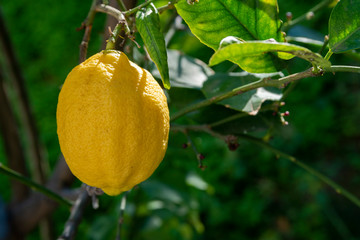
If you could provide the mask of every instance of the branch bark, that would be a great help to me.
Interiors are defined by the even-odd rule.
[[[29,144],[29,149],[30,157],[34,166],[33,167],[33,173],[35,180],[41,183],[45,183],[45,177],[43,163],[43,158],[42,154],[41,147],[38,136],[38,131],[33,116],[25,86],[25,81],[23,77],[21,69],[15,56],[15,53],[12,46],[9,34],[6,28],[4,20],[0,10],[0,44],[2,48],[7,64],[8,62],[9,73],[14,87],[19,99],[19,106],[21,117]]]
[[[25,164],[25,158],[24,154],[22,150],[20,137],[18,131],[18,127],[16,123],[15,117],[13,113],[5,91],[3,83],[4,83],[2,71],[0,71],[0,127],[4,142],[8,165],[13,169],[25,176],[28,176],[27,170]],[[29,189],[24,185],[17,181],[11,180],[12,197],[11,204],[16,204],[20,202],[26,198],[29,193]]]
[[[26,200],[16,205],[11,206],[9,210],[10,216],[12,239],[21,239],[38,225],[40,221],[51,214],[55,209],[58,205],[55,201],[38,192],[33,192]],[[62,196],[72,200],[75,200],[79,192],[69,190],[68,188],[73,181],[74,177],[70,171],[63,157],[61,157],[58,162],[56,166],[52,176],[46,185],[46,187]]]

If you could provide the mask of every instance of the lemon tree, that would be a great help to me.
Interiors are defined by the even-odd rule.
[[[3,54],[0,58],[0,93],[0,129],[4,139],[0,153],[0,172],[24,183],[61,204],[59,210],[54,213],[55,233],[44,238],[74,239],[76,230],[78,239],[173,239],[354,239],[360,234],[353,215],[360,205],[357,192],[359,123],[358,97],[360,6],[357,0],[329,0],[296,2],[291,0],[186,0],[113,1],[101,0],[52,2],[55,6],[39,1],[5,1],[0,16],[10,17],[9,28],[14,37],[5,40],[4,26],[0,25],[0,47]],[[31,231],[29,239],[39,239],[38,232],[51,234],[50,224],[40,224],[57,206],[20,184],[10,184],[6,176],[1,175],[0,193],[8,204],[2,208],[0,198],[0,226],[9,226],[11,238],[24,237]],[[24,69],[26,84],[30,91],[28,101],[21,75],[10,46],[11,39],[16,43],[15,50]],[[96,210],[86,208],[89,198]],[[35,119],[31,114],[30,104],[34,104]],[[76,60],[80,42],[80,65]],[[37,139],[36,123],[41,137]],[[41,232],[32,230],[41,225]],[[17,124],[24,126],[17,132]],[[9,85],[14,78],[19,81]],[[47,154],[40,156],[43,148]],[[71,31],[77,27],[82,31]]]

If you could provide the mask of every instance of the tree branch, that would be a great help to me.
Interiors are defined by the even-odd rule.
[[[79,223],[80,224],[84,210],[89,201],[90,200],[89,195],[85,188],[86,187],[82,187],[82,190],[71,211],[70,217],[69,218],[65,224],[64,230],[62,234],[58,239],[59,240],[69,240],[74,239]]]
[[[261,79],[257,81],[241,86],[230,91],[214,97],[202,101],[186,107],[180,110],[171,116],[171,122],[182,116],[188,113],[210,105],[223,100],[243,93],[248,91],[262,87],[270,87],[268,86],[274,87],[281,88],[285,87],[288,83],[292,82],[309,77],[320,76],[324,74],[324,71],[333,73],[338,72],[349,72],[360,73],[360,67],[354,66],[338,66],[334,65],[330,67],[317,72],[315,72],[313,68],[309,68],[308,70],[290,75],[277,79]]]
[[[326,184],[335,190],[337,193],[342,195],[353,203],[359,207],[360,207],[360,199],[329,178],[306,164],[300,161],[294,157],[287,154],[277,149],[276,149],[260,139],[247,135],[240,135],[239,137],[243,139],[261,146],[271,151],[279,157],[281,157],[290,161],[297,165],[303,169],[307,172],[319,179]]]
[[[261,79],[257,81],[241,86],[223,94],[207,99],[195,104],[189,106],[177,112],[171,116],[171,122],[182,116],[188,113],[196,110],[203,107],[208,106],[212,104],[220,101],[243,93],[248,91],[262,87],[270,86],[277,87],[284,87],[287,83],[298,80],[303,78],[316,76],[318,75],[314,73],[312,67],[306,71],[290,75],[282,78],[276,79]]]
[[[277,157],[281,157],[290,161],[297,165],[329,186],[333,189],[339,194],[342,194],[346,198],[359,207],[360,207],[360,199],[329,178],[323,174],[292,156],[285,153],[273,147],[269,144],[258,138],[245,134],[237,134],[236,136],[244,140],[251,142],[269,150],[274,153]],[[189,126],[185,125],[175,125],[172,130],[179,130],[184,131],[188,130],[197,131],[202,131],[207,133],[215,137],[217,137],[223,140],[227,138],[227,137],[220,134],[212,130],[209,126],[205,125],[193,125]]]
[[[12,235],[21,236],[25,235],[37,226],[41,220],[48,216],[58,205],[56,201],[50,198],[42,193],[35,191],[24,201],[18,204],[10,206],[9,213],[10,211],[10,215],[12,230]],[[70,186],[74,178],[69,169],[63,157],[61,157],[58,161],[54,171],[45,188],[41,185],[39,189],[44,188],[58,196],[60,201],[62,202],[61,198],[74,199],[74,195],[77,195],[76,191],[68,189],[67,186]],[[36,182],[32,188],[38,188],[37,183]],[[31,181],[26,181],[27,179],[23,182],[27,185]],[[70,200],[65,200],[67,206]],[[19,177],[15,173],[14,177]],[[13,174],[12,172],[7,171],[8,173]]]
[[[5,147],[5,151],[8,161],[9,166],[13,169],[26,176],[28,175],[27,170],[25,165],[26,159],[22,150],[21,142],[14,114],[12,110],[7,96],[4,87],[3,75],[1,69],[0,72],[0,127],[4,142]],[[11,183],[12,193],[12,197],[11,204],[15,204],[20,202],[26,198],[29,194],[29,190],[26,186],[22,184],[17,181],[12,180]]]
[[[32,166],[32,172],[34,179],[40,183],[44,183],[45,181],[44,164],[41,147],[38,137],[38,131],[34,119],[32,115],[32,111],[29,102],[30,102],[25,88],[24,79],[20,67],[16,58],[10,38],[3,19],[2,13],[0,10],[0,44],[3,50],[4,55],[6,60],[8,64],[9,70],[10,75],[19,99],[19,106],[21,117],[29,144],[28,148],[31,160]]]
[[[112,16],[118,20],[119,21],[125,21],[125,18],[122,12],[115,8],[111,6],[103,4],[100,4],[96,6],[96,11],[98,12],[102,12]]]
[[[145,7],[151,3],[153,2],[153,0],[149,0],[147,1],[146,1],[143,3],[129,10],[124,12],[125,17],[126,16],[129,16],[135,13],[140,10],[140,9]]]
[[[85,28],[85,30],[83,38],[81,44],[80,43],[79,62],[81,63],[86,60],[87,56],[88,42],[89,44],[92,29],[92,25],[95,17],[96,11],[96,7],[99,2],[99,0],[93,0],[89,11],[87,17],[83,23],[81,28]]]
[[[11,169],[5,166],[1,163],[0,164],[0,172],[34,189],[39,192],[40,192],[59,203],[64,204],[71,208],[72,204],[69,200],[68,200],[59,195],[45,187],[35,182],[30,179]]]

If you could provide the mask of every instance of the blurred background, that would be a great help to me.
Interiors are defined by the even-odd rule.
[[[123,239],[261,239],[266,240],[289,239],[360,239],[359,219],[360,208],[302,169],[285,159],[278,159],[272,152],[246,141],[240,141],[236,151],[230,151],[226,143],[205,133],[193,132],[189,134],[198,152],[204,155],[205,170],[199,169],[195,153],[191,147],[183,148],[189,139],[182,132],[171,132],[168,149],[165,159],[151,178],[128,193],[123,225],[121,229]],[[2,26],[1,32],[7,31],[19,68],[17,72],[23,77],[23,88],[26,94],[43,160],[43,176],[34,175],[33,157],[37,154],[31,150],[34,143],[27,137],[29,128],[10,66],[3,46],[0,50],[0,67],[2,90],[9,100],[8,104],[1,100],[3,126],[9,117],[4,108],[10,106],[19,139],[20,148],[26,163],[24,171],[40,182],[52,178],[61,155],[56,132],[56,104],[61,85],[69,72],[79,61],[79,48],[83,35],[83,30],[78,30],[88,13],[92,1],[30,1],[20,0],[12,1],[0,0],[0,10],[6,29]],[[337,73],[299,81],[286,99],[281,111],[289,111],[290,115],[286,117],[287,127],[280,124],[272,130],[270,145],[293,156],[329,177],[360,198],[360,76],[353,73]],[[100,199],[100,209],[94,210],[88,205],[79,228],[76,239],[115,239],[118,223],[122,196],[110,197],[103,195]],[[190,57],[208,63],[213,51],[200,43],[182,23],[183,28],[177,28],[168,44],[168,48],[178,50]],[[48,233],[44,233],[44,223],[29,228],[26,239],[53,239],[60,235],[70,212],[68,207],[59,205],[48,210]],[[326,8],[316,13],[310,21],[305,21],[289,30],[287,36],[302,36],[322,41],[328,32],[328,24],[331,8]],[[4,239],[5,233],[13,230],[7,224],[6,210],[21,200],[22,196],[14,196],[9,177],[0,173],[0,239]],[[170,106],[172,113],[191,101],[204,97],[199,89],[174,87],[167,94],[171,97]],[[88,51],[89,56],[101,50],[107,29],[105,14],[97,13],[95,19]],[[286,12],[291,12],[294,17],[300,16],[314,6],[314,1],[279,0],[280,19],[286,21]],[[209,121],[224,110],[222,106],[215,106],[189,115],[179,122],[194,124]],[[360,55],[352,54],[332,55],[331,62],[335,64],[360,66]],[[11,167],[7,153],[9,145],[6,129],[2,128],[0,143],[0,163]],[[144,61],[143,49],[137,49],[131,41],[124,50],[132,49],[130,57],[145,68],[151,69],[150,61]],[[174,10],[169,10],[160,16],[166,36],[170,36],[171,25],[176,15]],[[305,61],[294,59],[289,62],[288,71],[293,74],[309,67]],[[224,127],[223,131],[243,131],[248,122],[244,119]],[[69,177],[63,185],[73,190],[80,186],[80,182]],[[224,72],[233,66],[229,62],[214,67],[216,72]],[[253,123],[254,135],[262,135],[267,129]],[[318,46],[303,45],[315,51],[319,50]],[[157,6],[165,5],[168,1],[155,1]],[[18,214],[27,207],[23,205]]]

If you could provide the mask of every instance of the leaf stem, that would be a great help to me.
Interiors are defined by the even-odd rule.
[[[24,176],[17,172],[5,166],[1,163],[0,164],[0,172],[21,182],[37,191],[42,193],[45,195],[61,204],[63,204],[69,207],[73,206],[72,202],[64,198],[56,193],[41,185]]]
[[[330,48],[324,58],[325,60],[329,60],[333,53]]]
[[[322,1],[308,11],[299,17],[292,20],[288,22],[284,23],[282,30],[286,32],[288,30],[293,26],[304,20],[309,19],[307,20],[312,19],[308,16],[311,14],[314,14],[315,12],[320,10],[325,7],[329,5],[333,0],[324,0]]]

